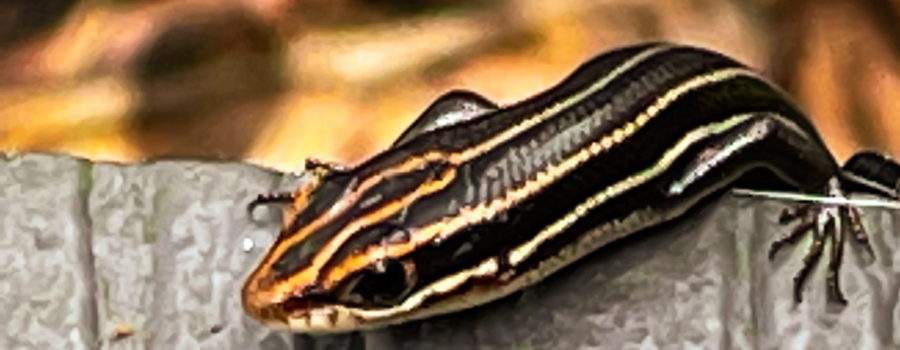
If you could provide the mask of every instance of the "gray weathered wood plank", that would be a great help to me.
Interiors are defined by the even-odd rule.
[[[796,249],[785,249],[771,262],[767,257],[769,243],[788,228],[775,222],[784,202],[726,195],[679,220],[606,247],[530,289],[472,310],[358,335],[298,336],[269,331],[242,313],[238,294],[244,278],[273,240],[280,222],[277,208],[259,209],[255,222],[246,215],[246,204],[259,193],[291,188],[299,179],[237,163],[165,161],[134,165],[94,163],[62,156],[27,154],[0,159],[0,315],[6,316],[0,335],[0,349],[459,349],[525,349],[722,348],[755,349],[825,348],[885,349],[900,348],[900,212],[867,207],[864,220],[879,259],[869,262],[856,244],[848,245],[841,277],[850,306],[842,308],[826,304],[823,265],[816,269],[805,292],[805,302],[796,306],[791,299],[791,279],[799,267],[807,239]]]

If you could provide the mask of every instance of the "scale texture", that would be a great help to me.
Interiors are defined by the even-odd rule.
[[[772,262],[767,259],[769,243],[790,228],[777,223],[778,214],[788,203],[727,195],[690,212],[685,218],[607,246],[535,286],[494,303],[455,314],[364,333],[310,337],[269,331],[242,313],[238,294],[243,281],[277,234],[280,220],[277,208],[259,209],[251,221],[245,205],[259,193],[293,188],[302,178],[235,163],[165,161],[136,165],[92,163],[63,156],[28,154],[0,158],[0,314],[7,316],[0,334],[0,349],[574,349],[814,349],[900,349],[900,211],[866,208],[863,212],[877,258],[873,261],[855,244],[847,244],[841,278],[849,305],[844,308],[826,303],[823,264],[813,272],[801,305],[792,301],[791,282],[809,241],[801,241],[797,248],[783,249]]]

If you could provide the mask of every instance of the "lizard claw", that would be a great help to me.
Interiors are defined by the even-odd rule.
[[[804,264],[793,278],[794,298],[797,303],[802,302],[802,288],[816,264],[820,261],[828,240],[831,241],[826,282],[828,289],[829,300],[845,306],[847,302],[840,287],[839,272],[842,262],[845,237],[849,234],[871,254],[871,248],[861,222],[858,210],[847,205],[819,203],[804,203],[784,211],[779,219],[780,224],[787,224],[795,221],[799,221],[791,231],[771,244],[768,258],[773,259],[778,250],[785,245],[793,245],[807,233],[812,234],[813,240],[802,260]],[[827,194],[833,197],[844,197],[836,180],[831,180],[827,188]]]

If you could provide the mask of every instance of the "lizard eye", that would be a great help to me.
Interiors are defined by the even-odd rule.
[[[338,299],[346,303],[364,306],[388,306],[398,302],[408,295],[415,285],[417,279],[414,262],[407,260],[402,261],[390,259],[376,262],[368,269],[364,270],[343,287]]]

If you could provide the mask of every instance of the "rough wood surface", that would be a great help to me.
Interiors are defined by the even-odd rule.
[[[865,209],[865,224],[872,237],[877,260],[869,262],[857,245],[848,244],[841,276],[849,305],[843,308],[825,303],[824,266],[817,267],[805,292],[805,302],[796,306],[791,299],[791,278],[800,266],[806,240],[796,249],[784,249],[771,263],[766,257],[769,242],[786,229],[775,221],[785,202],[725,195],[680,220],[606,247],[532,288],[477,309],[363,334],[310,337],[271,332],[243,314],[238,300],[242,280],[272,241],[280,221],[277,210],[258,210],[254,223],[246,214],[245,205],[259,193],[292,186],[299,179],[243,164],[168,160],[135,166],[94,163],[62,156],[27,154],[0,159],[0,314],[5,316],[0,337],[1,349],[572,349],[687,348],[786,349],[790,348],[895,349],[900,345],[900,212],[880,209]]]

